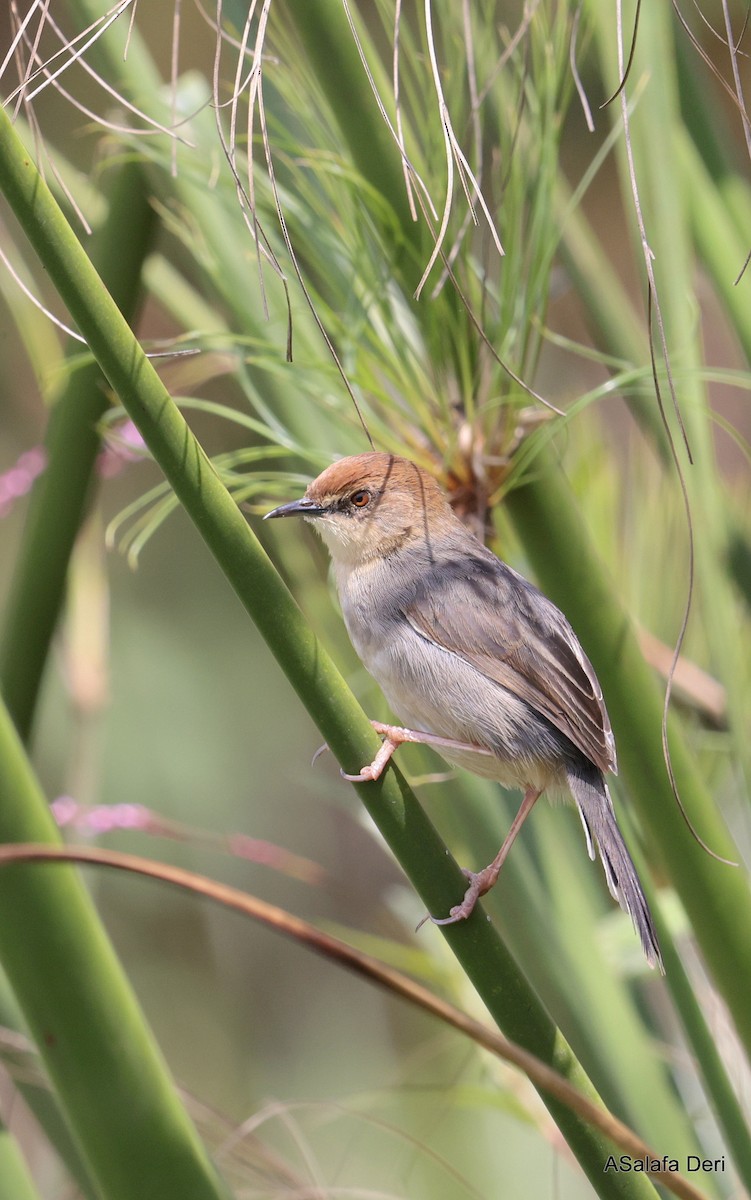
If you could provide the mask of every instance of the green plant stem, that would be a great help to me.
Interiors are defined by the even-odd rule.
[[[597,871],[589,864],[579,824],[572,813],[540,811],[517,841],[488,904],[505,940],[559,1025],[565,1030],[573,1048],[611,1109],[648,1134],[654,1146],[671,1147],[671,1153],[681,1161],[696,1149],[695,1131],[678,1097],[668,1063],[654,1052],[654,1038],[639,1012],[636,995],[623,986],[623,977],[613,972],[601,950],[598,925],[603,907],[608,908]],[[518,808],[519,796],[499,792],[498,786],[465,774],[459,781],[461,791],[446,798],[447,819],[458,844],[467,844],[469,861],[483,861],[488,848],[510,824]]]
[[[194,1196],[214,1200],[225,1194],[174,1091],[173,1085],[77,874],[66,870],[58,880],[40,880],[22,872],[0,881],[0,951],[8,976],[61,1100],[79,1148],[107,1200],[133,1200],[148,1187],[164,1197]],[[35,499],[12,595],[9,621],[3,646],[4,690],[24,731],[30,728],[38,687],[62,597],[68,558],[86,506],[92,469],[99,443],[95,425],[108,402],[103,378],[95,363],[76,369],[49,425],[50,465]],[[138,169],[130,166],[119,173],[108,219],[98,239],[100,261],[121,301],[133,308],[149,222]],[[57,831],[16,737],[7,708],[0,709],[0,838],[10,841],[30,838],[57,841]],[[27,155],[18,164],[31,180],[37,175]],[[131,230],[130,254],[123,254],[124,228]]]
[[[0,1194],[13,1200],[41,1200],[36,1189],[14,1138],[5,1126],[0,1122]]]
[[[28,1042],[28,1049],[25,1054],[15,1055],[14,1060],[20,1068],[14,1073],[14,1086],[43,1130],[46,1137],[63,1163],[78,1190],[81,1200],[98,1200],[92,1179],[83,1161],[55,1097],[50,1088],[47,1080],[38,1069],[36,1051],[29,1036],[29,1032],[5,974],[0,971],[0,1027],[14,1032]],[[0,1196],[4,1195],[2,1184],[0,1175]]]
[[[187,890],[195,896],[203,896],[262,923],[270,929],[327,958],[331,963],[348,969],[423,1011],[513,1065],[545,1089],[556,1095],[612,1140],[613,1144],[634,1158],[656,1157],[657,1153],[646,1144],[622,1121],[581,1096],[567,1082],[529,1053],[436,995],[410,977],[364,952],[275,906],[245,892],[187,870],[130,854],[80,846],[53,847],[33,845],[0,846],[0,868],[14,862],[73,862],[97,865],[162,881]],[[666,1189],[689,1200],[702,1200],[702,1193],[678,1173],[656,1171],[655,1176]],[[668,1141],[656,1141],[655,1145],[671,1144],[671,1157],[686,1161],[686,1156]]]
[[[87,352],[79,342],[72,342],[67,355],[71,361],[68,381],[54,403],[45,439],[48,466],[34,489],[18,560],[14,572],[0,645],[0,678],[6,703],[23,740],[29,739],[49,647],[63,602],[69,559],[92,494],[93,469],[101,445],[97,425],[110,403],[109,387],[95,361],[74,362]],[[132,319],[138,304],[141,270],[152,241],[154,214],[147,197],[143,170],[130,161],[108,174],[108,212],[91,240],[91,256],[109,290],[126,317]],[[18,1086],[74,1176],[85,1187],[80,1159],[58,1127],[62,1123],[49,1090],[35,1088],[20,1081]],[[127,242],[129,254],[123,254],[123,243]]]
[[[631,301],[607,257],[604,249],[583,212],[569,207],[570,193],[565,184],[559,183],[556,193],[557,211],[563,223],[559,251],[577,294],[585,305],[588,322],[600,347],[609,354],[634,364],[647,363],[649,352],[645,327],[640,324]],[[668,459],[666,434],[652,396],[639,392],[625,399],[632,414],[665,463]]]
[[[355,51],[351,32],[340,0],[312,0],[302,5],[295,1],[285,5],[285,19],[293,23],[304,45],[306,55],[339,125],[343,137],[361,174],[388,203],[396,218],[396,227],[390,231],[392,235],[400,231],[405,244],[414,251],[421,243],[421,226],[412,220],[408,203],[400,153],[376,106],[362,65]],[[381,65],[375,60],[370,66],[378,73]],[[408,283],[407,294],[412,290]]]
[[[600,347],[607,353],[635,364],[648,361],[646,324],[640,325],[629,296],[606,258],[604,249],[582,211],[569,208],[569,191],[565,184],[558,184],[557,208],[562,227],[560,254],[577,293],[586,306],[587,319]],[[708,171],[688,135],[682,129],[676,139],[687,184],[685,190],[689,203],[694,240],[719,297],[741,343],[747,360],[751,363],[751,309],[734,282],[747,252],[726,198]],[[624,398],[631,412],[665,463],[670,462],[667,438],[653,394],[640,392]],[[748,600],[751,595],[751,584],[743,565],[750,555],[748,530],[740,527],[727,507],[724,514],[728,565],[736,583]],[[746,215],[751,219],[751,202]]]
[[[751,1193],[751,1132],[738,1098],[731,1084],[717,1044],[717,1038],[709,1026],[662,915],[654,889],[645,871],[641,870],[641,856],[637,851],[635,858],[653,914],[672,994],[702,1079],[707,1097],[726,1140],[739,1175],[746,1189]]]
[[[416,202],[417,220],[413,220],[407,196],[401,153],[378,108],[361,62],[340,0],[309,0],[302,4],[295,0],[284,5],[284,19],[293,25],[301,41],[308,62],[335,118],[349,154],[363,178],[387,204],[388,221],[381,220],[381,235],[390,248],[388,259],[405,298],[409,298],[414,311],[425,312],[412,297],[432,247],[432,236],[426,219]],[[453,330],[464,326],[467,314],[452,288],[442,297],[448,308],[447,322]],[[391,85],[385,85],[382,64],[374,53],[368,64],[381,96],[387,95]],[[475,343],[462,339],[465,351]],[[416,145],[406,132],[410,145]]]
[[[300,611],[143,353],[15,134],[5,113],[0,112],[0,185],[103,370],[176,493],[342,765],[351,771],[372,757],[379,744],[366,717],[306,623]],[[593,1099],[596,1091],[531,989],[526,984],[492,926],[479,911],[461,927],[447,927],[443,933],[496,1021],[507,1035],[538,1055]],[[390,768],[377,783],[357,785],[358,793],[430,910],[443,912],[464,891],[465,881],[398,771]],[[654,1188],[645,1176],[602,1171],[610,1150],[608,1143],[555,1100],[542,1094],[572,1149],[600,1197],[654,1197]],[[18,923],[7,913],[6,938],[19,938]],[[34,1004],[27,987],[16,988],[22,1005]],[[34,964],[34,981],[40,965],[27,948],[26,960]],[[204,1193],[185,1187],[182,1194],[195,1197]],[[13,956],[15,986],[21,966]],[[38,840],[39,832],[25,832],[26,840]],[[30,1022],[38,1037],[44,1029]],[[120,1021],[118,1005],[111,1010]],[[50,962],[42,957],[46,974]]]
[[[681,166],[681,173],[686,182],[686,193],[693,236],[702,260],[712,280],[716,292],[727,314],[728,320],[740,343],[747,363],[751,363],[751,310],[746,292],[734,283],[749,251],[743,235],[738,230],[722,194],[709,173],[695,145],[685,132],[677,140],[676,150]]]
[[[751,914],[748,882],[742,870],[723,865],[708,855],[693,839],[674,800],[669,783],[661,743],[662,699],[652,673],[642,657],[631,623],[587,537],[573,496],[552,456],[542,454],[536,461],[536,477],[510,493],[506,503],[545,591],[565,610],[592,660],[603,687],[616,736],[621,769],[652,848],[660,856],[683,903],[712,974],[727,1003],[744,1044],[751,1050],[751,941],[748,936]],[[714,851],[735,861],[736,853],[711,798],[705,793],[678,729],[671,721],[670,732],[671,757],[681,798],[694,827]]]
[[[748,697],[737,668],[737,640],[735,634],[735,600],[725,567],[728,551],[728,529],[726,505],[717,464],[712,416],[702,376],[702,341],[693,294],[695,267],[688,198],[694,180],[684,178],[681,148],[683,141],[675,63],[675,30],[671,12],[659,5],[644,5],[642,11],[634,68],[649,75],[649,113],[640,107],[629,122],[634,172],[645,233],[636,230],[633,220],[635,244],[641,246],[642,236],[647,238],[655,279],[654,308],[659,307],[668,352],[664,352],[655,320],[654,342],[658,368],[667,373],[666,353],[673,369],[681,368],[679,399],[683,421],[694,462],[690,465],[681,450],[681,434],[674,430],[694,525],[695,581],[713,670],[728,691],[727,717],[736,761],[748,796],[751,781],[751,760],[747,732],[750,713]],[[616,74],[612,60],[613,40],[601,6],[591,6],[596,15],[600,51],[610,77]],[[619,156],[624,192],[632,190],[624,145]],[[667,382],[663,386],[667,412],[672,408]]]
[[[13,579],[0,649],[0,677],[6,702],[24,741],[29,737],[41,681],[51,641],[63,601],[69,559],[91,495],[94,465],[101,446],[97,425],[111,403],[106,383],[95,360],[71,368],[69,380],[53,407],[45,440],[47,468],[35,486],[20,554]],[[94,238],[91,255],[105,285],[125,316],[129,321],[135,312],[140,289],[140,271],[151,243],[154,215],[145,192],[143,172],[135,163],[128,163],[117,170],[111,190],[108,216]],[[68,357],[80,356],[85,348],[73,342]]]
[[[84,1158],[105,1200],[142,1200],[145,1195],[159,1196],[163,1200],[226,1200],[226,1195],[190,1122],[90,900],[76,872],[68,869],[43,875],[15,866],[0,878],[0,957]],[[0,837],[7,841],[59,842],[57,831],[6,706],[0,703],[0,794],[3,798]]]

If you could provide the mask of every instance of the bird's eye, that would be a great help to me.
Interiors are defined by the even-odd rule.
[[[371,497],[370,493],[366,490],[359,490],[352,494],[350,498],[350,501],[352,505],[358,508],[364,508],[370,503]]]

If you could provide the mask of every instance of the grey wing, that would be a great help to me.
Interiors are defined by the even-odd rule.
[[[478,543],[477,552],[449,557],[426,571],[403,609],[404,615],[418,634],[468,661],[474,668],[526,702],[545,717],[603,772],[617,772],[614,738],[598,680],[569,623],[560,611],[539,591]]]

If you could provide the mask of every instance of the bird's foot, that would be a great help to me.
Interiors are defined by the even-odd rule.
[[[449,925],[468,918],[473,911],[478,899],[494,887],[499,877],[502,866],[524,822],[541,794],[540,790],[531,787],[526,789],[522,803],[494,860],[478,873],[463,868],[463,873],[470,882],[461,903],[453,907],[446,918],[436,918],[429,914],[421,920],[417,927],[418,931],[428,919],[437,925]]]
[[[352,782],[376,781],[381,775],[392,756],[400,744],[410,738],[396,736],[397,732],[402,733],[409,733],[405,730],[398,730],[399,727],[383,726],[376,722],[371,722],[378,733],[383,733],[388,729],[381,747],[372,762],[364,766],[358,774],[350,774],[341,769],[340,773],[345,780]]]
[[[392,726],[386,726],[378,722],[370,722],[378,733],[385,734],[384,741],[378,753],[371,763],[363,767],[358,774],[349,774],[340,768],[340,773],[345,780],[352,782],[374,781],[379,778],[392,755],[402,742],[415,739],[405,736],[397,736],[401,734],[408,735],[411,731]],[[316,750],[311,761],[311,766],[315,764],[319,757],[330,749],[326,742]]]
[[[379,778],[397,748],[405,742],[431,745],[440,750],[470,751],[492,757],[492,752],[480,746],[398,726],[372,721],[371,723],[376,732],[383,736],[384,740],[379,752],[371,763],[363,767],[359,773],[354,775],[341,772],[343,778],[352,782],[374,781]]]
[[[416,932],[428,921],[440,926],[452,924],[468,918],[473,911],[479,898],[490,890],[494,885],[497,879],[497,873],[493,869],[495,864],[491,864],[478,873],[463,868],[462,872],[469,881],[465,894],[461,903],[452,907],[447,917],[437,918],[428,913],[422,919],[416,928]]]

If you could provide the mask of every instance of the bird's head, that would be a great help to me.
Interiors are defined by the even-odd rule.
[[[346,458],[331,465],[309,485],[303,497],[282,505],[267,514],[265,519],[301,515],[311,521],[324,540],[335,562],[355,565],[377,557],[384,557],[410,543],[425,544],[438,530],[442,521],[454,522],[455,518],[436,482],[427,472],[409,460],[387,453],[372,452]]]

